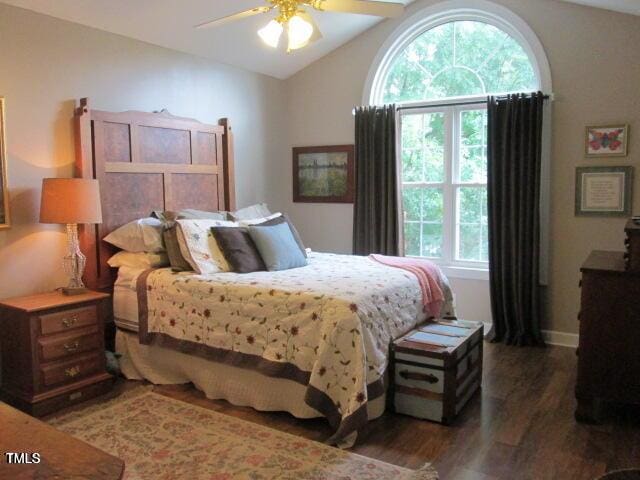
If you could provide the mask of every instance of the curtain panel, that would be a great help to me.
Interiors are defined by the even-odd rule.
[[[356,255],[380,254],[389,255],[399,255],[398,180],[398,168],[396,164],[396,110],[395,105],[360,107],[356,109],[355,124],[356,185],[355,192],[353,239],[353,250]]]
[[[512,95],[505,97],[489,97],[488,104],[488,206],[490,284],[493,327],[488,337],[493,341],[514,345],[544,345],[541,330],[541,288],[539,282],[540,246],[540,199],[544,94],[539,93]]]

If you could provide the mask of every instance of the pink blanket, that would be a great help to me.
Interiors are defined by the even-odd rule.
[[[382,264],[393,267],[403,269],[412,273],[417,277],[422,293],[424,311],[433,317],[439,318],[444,301],[444,296],[440,284],[440,268],[432,262],[424,259],[388,256],[373,254],[369,257]]]

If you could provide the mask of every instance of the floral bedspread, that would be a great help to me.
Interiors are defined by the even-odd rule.
[[[257,272],[249,274],[221,273],[202,275],[161,269],[147,271],[138,281],[141,344],[153,343],[238,366],[256,369],[267,375],[290,379],[307,386],[305,402],[326,416],[336,430],[335,441],[357,430],[367,420],[366,403],[384,392],[384,376],[391,342],[424,320],[420,287],[416,278],[410,272],[380,264],[366,257],[311,253],[306,267],[278,272]],[[448,284],[443,286],[446,300],[442,315],[454,315],[452,298]]]

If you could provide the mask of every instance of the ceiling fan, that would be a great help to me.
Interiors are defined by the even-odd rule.
[[[404,4],[379,1],[361,0],[265,0],[269,5],[260,6],[228,16],[199,24],[194,28],[206,28],[218,26],[234,21],[277,10],[278,16],[257,32],[260,37],[270,47],[277,48],[286,26],[288,41],[287,53],[302,48],[322,37],[320,32],[313,19],[305,9],[305,7],[322,11],[369,15],[389,18],[400,16],[404,11]]]

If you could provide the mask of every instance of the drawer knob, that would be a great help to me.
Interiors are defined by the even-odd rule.
[[[62,321],[63,326],[67,328],[69,328],[73,326],[77,322],[77,318],[78,317],[74,316],[70,318],[64,318]]]
[[[424,381],[429,383],[434,384],[438,382],[438,378],[434,375],[430,374],[425,374],[417,372],[413,372],[405,370],[399,372],[399,375],[404,379],[409,380]]]
[[[63,346],[66,352],[71,353],[72,353],[78,350],[80,346],[80,341],[76,341],[72,343],[65,343]]]
[[[72,378],[76,376],[80,373],[80,368],[79,366],[75,366],[64,370],[66,371],[65,372],[65,375],[68,377]]]

